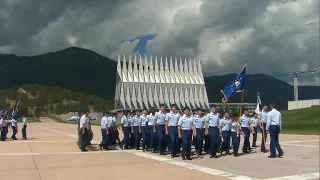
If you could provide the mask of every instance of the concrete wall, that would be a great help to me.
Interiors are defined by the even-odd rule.
[[[301,109],[310,107],[315,106],[320,106],[320,99],[310,99],[312,100],[308,100],[292,101],[288,101],[288,110],[290,110]]]

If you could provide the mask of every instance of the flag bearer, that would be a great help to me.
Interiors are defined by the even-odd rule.
[[[207,115],[206,131],[209,134],[210,138],[210,148],[209,152],[210,158],[217,158],[216,154],[218,150],[220,145],[220,141],[222,134],[221,128],[219,125],[219,118],[220,114],[216,112],[216,109],[214,105],[210,105],[210,110],[211,112]]]
[[[257,137],[258,127],[259,121],[256,113],[254,113],[252,118],[250,119],[250,123],[252,127],[252,132],[253,138],[252,143],[252,147],[257,147],[256,144]]]
[[[231,128],[232,143],[233,151],[233,155],[236,157],[238,157],[238,151],[240,143],[240,133],[241,135],[240,126],[240,120],[238,114],[234,113],[236,114],[233,114],[233,119],[231,125],[232,125]]]
[[[14,119],[13,117],[10,122],[11,122],[12,134],[11,138],[14,140],[17,140],[16,135],[18,131],[18,126],[16,118]]]
[[[197,155],[202,155],[203,147],[203,143],[205,127],[205,119],[202,115],[202,111],[201,108],[196,108],[195,113],[195,115],[193,117],[193,122],[196,129],[196,136],[194,137],[195,141],[195,147]]]
[[[142,113],[143,113],[141,117],[140,129],[141,133],[143,139],[142,144],[143,151],[149,150],[148,149],[147,145],[148,141],[148,114],[147,109],[144,109]]]
[[[157,136],[158,150],[159,148],[160,155],[164,155],[165,147],[165,116],[166,118],[165,108],[164,104],[160,104],[160,110],[156,113],[155,117],[154,128],[154,132],[156,132]]]
[[[266,153],[266,151],[267,153],[265,144],[266,142],[267,136],[267,132],[266,127],[268,115],[267,109],[267,105],[265,105],[262,107],[262,111],[260,117],[261,121],[260,119],[260,127],[262,136],[261,151],[262,152]]]
[[[178,134],[179,138],[182,138],[182,150],[181,155],[183,160],[187,159],[188,160],[192,160],[190,156],[191,156],[191,151],[192,135],[195,136],[196,132],[193,119],[190,115],[190,111],[189,107],[184,107],[184,115],[181,117],[180,118],[178,122]]]
[[[154,107],[151,107],[150,112],[151,113],[147,116],[148,120],[148,149],[152,151],[153,153],[155,148],[156,146],[156,132],[154,130],[155,128],[154,127],[155,115],[156,111]]]
[[[240,120],[241,120],[241,130],[244,136],[244,140],[243,149],[242,148],[244,154],[245,153],[249,153],[251,149],[250,148],[250,140],[249,142],[250,136],[250,131],[251,127],[250,123],[250,119],[248,115],[248,109],[246,108],[244,108],[244,111],[242,116]]]
[[[221,153],[221,155],[224,150],[227,153],[224,155],[231,155],[229,151],[230,144],[231,130],[231,123],[232,123],[230,119],[229,118],[229,113],[226,112],[224,115],[224,117],[219,123],[222,130],[222,134],[223,140],[222,144]]]
[[[88,112],[89,111],[85,110],[84,109],[82,117],[80,119],[80,124],[81,140],[81,151],[89,151],[87,150],[86,149],[86,148],[88,144],[88,135],[89,123],[89,119],[87,118]]]
[[[25,140],[27,140],[27,135],[26,131],[27,127],[27,121],[25,117],[22,117],[22,138]]]
[[[141,122],[141,118],[140,114],[141,110],[136,110],[136,115],[132,118],[132,122],[134,123],[131,124],[133,136],[134,138],[134,145],[137,151],[138,150],[139,150],[140,139],[140,135],[141,131],[140,126]]]
[[[124,149],[128,149],[129,141],[130,124],[128,117],[128,110],[124,109],[123,111],[123,115],[121,119],[121,124],[124,137],[122,141],[121,141],[119,145],[122,150]]]
[[[175,157],[177,154],[178,136],[178,131],[177,126],[178,128],[178,123],[180,116],[180,115],[178,112],[175,104],[172,104],[171,107],[171,112],[166,114],[165,123],[165,131],[166,135],[168,135],[170,139],[170,145],[169,143],[170,149],[169,147],[171,154],[171,158]]]
[[[109,144],[110,146],[109,140],[109,136],[108,123],[108,119],[107,114],[109,113],[105,111],[104,113],[103,111],[103,118],[101,120],[101,126],[102,140],[100,144],[99,143],[100,150],[104,149],[108,149]]]

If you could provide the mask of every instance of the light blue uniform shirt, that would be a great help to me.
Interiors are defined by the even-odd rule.
[[[231,131],[234,132],[239,132],[240,130],[240,124],[237,124],[235,120],[232,120],[231,123]]]
[[[206,122],[208,122],[208,126],[211,127],[217,127],[219,124],[219,113],[216,113],[210,112],[207,116]]]
[[[107,117],[107,122],[106,122],[108,127],[111,127],[112,125],[112,118],[111,117]]]
[[[240,120],[241,122],[241,127],[244,127],[249,128],[250,126],[250,118],[244,115],[243,115]]]
[[[277,110],[276,109],[272,109],[268,114],[267,125],[266,124],[266,129],[269,130],[270,125],[275,125],[279,126],[280,130],[282,129],[282,117],[281,113]]]
[[[178,123],[180,116],[181,118],[180,114],[171,112],[169,113],[167,113],[166,116],[165,120],[168,121],[168,126],[178,126]]]
[[[22,123],[24,125],[28,124],[27,123],[27,122],[26,118],[23,118]]]
[[[112,118],[112,125],[113,127],[117,127],[117,121],[116,117],[112,117],[111,120]]]
[[[181,129],[184,130],[191,130],[193,125],[194,125],[193,120],[194,119],[190,116],[186,117],[188,116],[183,115],[182,118],[181,116],[178,122],[178,126],[181,126]]]
[[[3,127],[7,127],[10,122],[10,120],[3,119],[1,125]]]
[[[258,119],[253,117],[254,118],[250,118],[250,123],[253,127],[257,127],[258,125]]]
[[[139,125],[141,122],[141,117],[140,116],[138,117],[136,116],[132,118],[132,122],[133,124],[131,125],[135,126],[139,126]]]
[[[193,122],[196,128],[203,129],[205,125],[205,117],[201,117],[197,115],[196,114],[193,118]]]
[[[150,114],[147,116],[148,120],[148,126],[153,126],[154,124],[155,119],[155,115],[151,114]]]
[[[219,124],[223,132],[224,131],[230,131],[231,130],[232,122],[231,120],[224,118],[220,120]]]
[[[17,125],[14,123],[18,122],[14,119],[12,119],[11,122],[11,126],[14,127]]]
[[[140,115],[141,122],[141,126],[146,126],[148,122],[148,117],[146,115],[142,115],[141,117]]]
[[[267,111],[262,110],[260,117],[261,117],[261,122],[266,124],[267,123],[268,113]]]
[[[104,116],[101,120],[101,129],[106,129],[107,125],[107,117]]]
[[[165,123],[166,114],[160,111],[155,114],[155,119],[158,125],[164,125]]]
[[[80,120],[80,128],[82,128],[83,123],[85,127],[87,130],[89,127],[89,122],[88,118],[84,115],[83,115]]]
[[[123,124],[123,127],[129,127],[130,125],[129,119],[124,115],[123,116],[121,119],[121,124]]]

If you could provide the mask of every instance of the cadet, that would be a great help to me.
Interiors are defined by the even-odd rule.
[[[87,117],[88,112],[89,111],[85,110],[84,109],[82,117],[80,119],[80,124],[81,140],[81,151],[89,151],[87,150],[86,149],[86,148],[88,144],[88,136],[87,138],[88,134],[89,124],[89,119]]]
[[[154,129],[154,133],[155,131],[157,135],[158,150],[159,148],[160,154],[160,155],[164,155],[165,147],[165,119],[166,115],[164,110],[165,110],[164,104],[160,104],[160,108],[159,113],[158,111],[155,115]]]
[[[169,147],[171,154],[171,158],[175,157],[177,155],[178,135],[178,128],[177,130],[178,122],[180,117],[180,113],[179,115],[175,104],[172,104],[171,107],[171,112],[166,114],[165,123],[165,131],[166,135],[168,135],[170,139],[170,145],[169,143],[170,149]]]
[[[254,113],[252,118],[250,119],[250,123],[252,127],[252,132],[253,138],[252,143],[252,147],[257,147],[256,144],[257,137],[258,127],[259,121],[257,117],[257,115],[258,114]]]
[[[233,119],[231,125],[231,133],[232,139],[233,155],[236,157],[238,157],[238,151],[240,143],[240,133],[241,135],[240,127],[240,123],[238,114],[234,113],[236,114],[233,114]]]
[[[270,156],[267,157],[272,158],[276,158],[276,148],[279,154],[278,157],[284,156],[283,155],[284,153],[279,143],[279,134],[282,129],[282,116],[280,112],[276,109],[276,104],[271,104],[270,106],[271,110],[268,114],[267,124],[266,126],[266,130],[269,130],[270,134]]]
[[[27,127],[27,121],[25,117],[22,117],[22,138],[25,140],[27,140],[27,135],[26,131]]]
[[[209,152],[210,142],[208,131],[207,134],[205,131],[204,138],[204,142],[205,140],[204,147],[204,152],[207,153]],[[209,114],[209,109],[203,109],[203,115],[204,113],[203,117],[205,121],[207,118],[208,112]],[[205,128],[206,124],[205,126],[204,124],[204,130]]]
[[[133,149],[134,147],[135,138],[133,132],[133,119],[135,115],[135,111],[133,110],[131,110],[130,115],[130,117],[128,118],[130,126],[129,136],[130,134],[129,142],[130,148]]]
[[[12,118],[10,122],[11,122],[12,134],[11,138],[14,140],[17,140],[16,135],[18,131],[17,127],[18,129],[17,120]]]
[[[261,116],[260,127],[262,135],[261,151],[262,152],[266,153],[266,151],[267,153],[265,144],[266,142],[267,136],[267,132],[266,127],[268,114],[267,109],[267,105],[264,105],[262,109]]]
[[[128,110],[124,109],[123,111],[123,115],[121,119],[121,124],[124,137],[122,141],[121,141],[119,145],[122,150],[124,149],[128,149],[129,142],[129,138],[130,124],[128,117]]]
[[[0,123],[1,135],[1,141],[5,141],[6,139],[6,137],[8,129],[8,123],[10,123],[7,119],[6,121],[5,115],[1,115]]]
[[[243,153],[249,153],[251,151],[249,137],[250,139],[250,131],[251,127],[250,122],[250,118],[248,116],[248,109],[245,108],[243,113],[244,113],[240,120],[241,120],[241,130],[244,136],[243,151]]]
[[[224,155],[231,155],[229,151],[230,144],[231,130],[232,121],[229,118],[229,113],[226,112],[224,115],[224,117],[219,123],[222,130],[222,135],[223,139],[221,151],[221,155],[222,154],[224,150],[227,153]]]
[[[143,151],[149,150],[148,149],[147,145],[148,141],[148,113],[146,109],[144,109],[142,113],[140,126],[141,134],[143,139],[142,144]]]
[[[104,113],[103,111],[103,116],[104,116],[101,120],[101,124],[102,140],[100,144],[99,143],[100,150],[104,149],[108,149],[109,144],[110,146],[109,139],[108,123],[107,114],[109,113],[105,111]]]
[[[111,115],[112,115],[111,120],[112,118],[112,125],[113,135],[112,144],[115,145],[116,143],[120,144],[119,134],[117,126],[117,120],[116,116],[117,118],[117,114],[116,112],[112,112]]]
[[[205,119],[202,115],[202,111],[201,108],[196,108],[195,113],[195,115],[193,117],[193,122],[196,129],[196,136],[194,137],[195,141],[195,148],[197,155],[202,155],[203,147],[204,130],[205,124]]]
[[[216,109],[214,105],[210,105],[210,111],[211,111],[207,116],[206,122],[207,120],[206,127],[206,133],[209,134],[210,138],[210,148],[209,152],[210,158],[217,158],[216,154],[219,148],[222,134],[221,128],[219,125],[219,113],[216,113]]]
[[[141,110],[136,110],[136,114],[135,117],[132,118],[132,122],[134,123],[131,124],[133,136],[134,136],[134,145],[137,151],[138,149],[139,151],[140,138],[141,128],[140,130],[141,119],[140,114]]]
[[[154,129],[155,113],[155,108],[153,107],[151,107],[150,112],[151,113],[147,116],[148,120],[148,149],[152,151],[153,152],[155,148],[156,144],[156,132],[154,131],[155,127]]]
[[[191,147],[192,135],[195,136],[196,132],[193,119],[190,115],[190,111],[189,107],[184,107],[184,115],[181,117],[180,118],[178,122],[178,134],[179,138],[182,138],[182,153],[181,151],[182,158],[183,160],[188,159],[188,160],[192,160],[190,156],[191,156]],[[192,133],[193,131],[193,135]]]

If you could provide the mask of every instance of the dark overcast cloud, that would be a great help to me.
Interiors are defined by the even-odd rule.
[[[319,0],[239,0],[235,1],[217,0],[118,0],[110,1],[94,0],[90,1],[86,0],[0,0],[0,53],[14,53],[20,55],[33,55],[62,49],[74,45],[91,49],[103,55],[113,52],[113,58],[119,53],[131,53],[138,41],[127,41],[119,47],[121,41],[147,34],[159,34],[156,38],[148,42],[146,46],[148,53],[153,55],[193,57],[201,60],[205,73],[209,74],[213,73],[222,74],[238,72],[245,60],[248,60],[248,73],[273,73],[320,68],[319,61]],[[308,79],[303,79],[305,84],[320,84],[319,76],[308,76]]]

